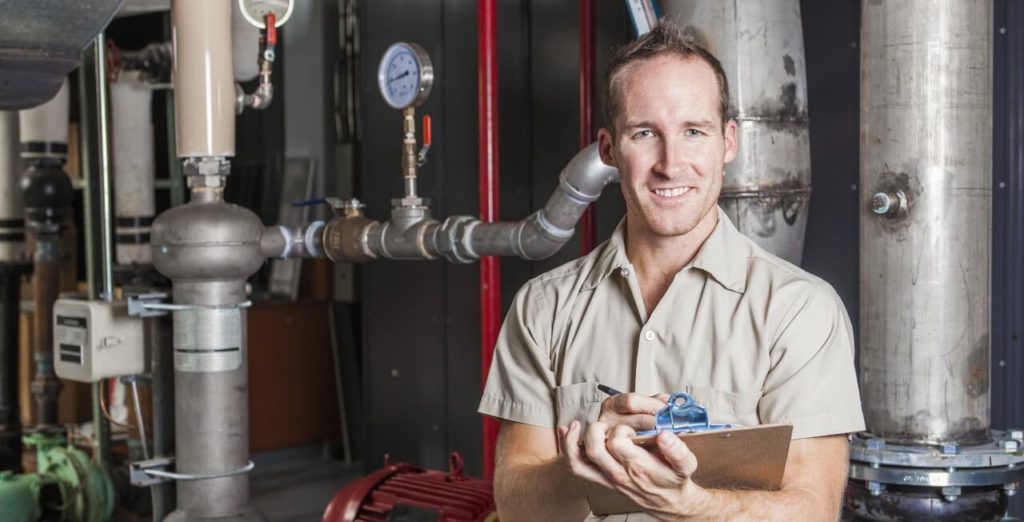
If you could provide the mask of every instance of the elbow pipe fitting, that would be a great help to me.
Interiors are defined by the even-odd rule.
[[[457,216],[449,218],[437,229],[435,240],[438,253],[453,263],[468,263],[480,257],[489,255],[514,256],[529,260],[544,259],[556,253],[573,235],[575,226],[588,205],[598,199],[604,187],[620,179],[616,168],[605,165],[600,159],[596,143],[592,144],[575,155],[560,175],[559,185],[544,207],[521,221],[513,222],[485,223],[470,216]]]

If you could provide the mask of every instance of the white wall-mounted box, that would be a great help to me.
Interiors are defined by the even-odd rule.
[[[54,306],[53,318],[54,338],[54,361],[56,374],[63,379],[84,382],[95,382],[104,378],[145,373],[144,324],[140,318],[129,316],[126,302],[89,301],[72,299],[59,299]]]

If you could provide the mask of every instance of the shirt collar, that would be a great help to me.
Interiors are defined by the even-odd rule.
[[[745,290],[747,267],[747,259],[750,254],[750,248],[746,239],[737,229],[722,209],[716,205],[719,220],[714,229],[693,259],[683,270],[692,267],[704,271],[723,287],[742,294]],[[626,255],[625,236],[625,218],[623,218],[608,241],[597,251],[592,254],[597,256],[593,271],[588,275],[585,289],[594,288],[614,271],[633,267]]]

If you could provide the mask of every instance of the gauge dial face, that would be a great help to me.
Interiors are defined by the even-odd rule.
[[[433,73],[429,58],[423,49],[414,44],[402,43],[396,43],[387,50],[381,62],[378,73],[378,82],[385,101],[393,108],[400,109],[421,104],[426,98],[432,85]]]
[[[291,17],[294,7],[294,0],[238,0],[239,7],[243,16],[249,23],[258,28],[264,28],[265,24],[264,19],[267,14],[272,13],[276,16],[275,26],[279,27],[285,23]]]

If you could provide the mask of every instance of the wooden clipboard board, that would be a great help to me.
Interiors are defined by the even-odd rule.
[[[793,426],[776,424],[751,427],[740,427],[694,433],[683,433],[678,435],[696,456],[699,465],[692,479],[703,488],[722,489],[777,490],[781,487]],[[642,511],[640,507],[624,495],[594,483],[587,482],[586,491],[592,512],[598,516]],[[659,451],[654,447],[656,435],[634,438],[636,443],[653,451]]]

